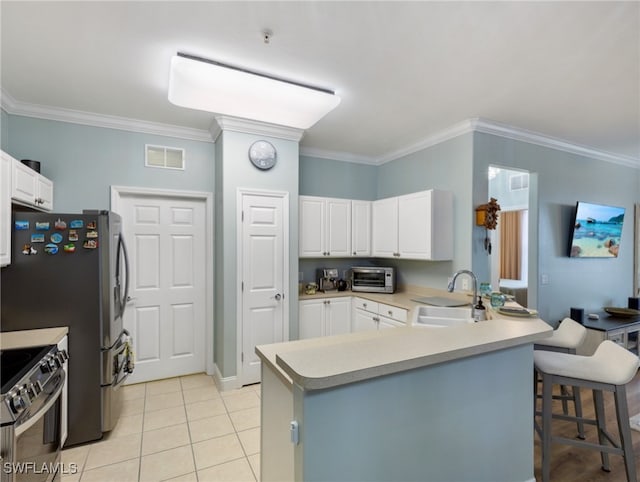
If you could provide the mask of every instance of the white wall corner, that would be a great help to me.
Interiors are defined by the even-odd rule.
[[[214,362],[214,371],[213,375],[215,383],[218,389],[222,392],[241,388],[240,382],[236,376],[227,377],[223,377],[217,365]]]

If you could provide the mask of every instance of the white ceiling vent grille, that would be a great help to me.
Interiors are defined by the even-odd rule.
[[[529,173],[521,173],[523,174],[511,175],[509,179],[509,185],[510,191],[514,191],[528,189],[529,185]]]
[[[145,166],[150,167],[180,170],[185,170],[185,162],[184,160],[185,150],[183,149],[163,146],[151,145],[146,144],[145,147]]]

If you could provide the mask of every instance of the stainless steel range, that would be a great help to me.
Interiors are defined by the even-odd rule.
[[[6,350],[0,352],[0,376],[1,380],[0,409],[1,468],[0,477],[1,482],[40,482],[60,479],[61,421],[61,396],[65,381],[64,365],[68,357],[67,352],[52,345]]]

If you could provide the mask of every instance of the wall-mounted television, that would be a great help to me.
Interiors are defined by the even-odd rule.
[[[570,236],[569,257],[590,258],[605,258],[618,256],[624,218],[625,208],[577,201],[574,221]]]

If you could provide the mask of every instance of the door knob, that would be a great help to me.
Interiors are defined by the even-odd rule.
[[[275,297],[275,298],[278,302],[281,298],[281,294],[276,294]]]

